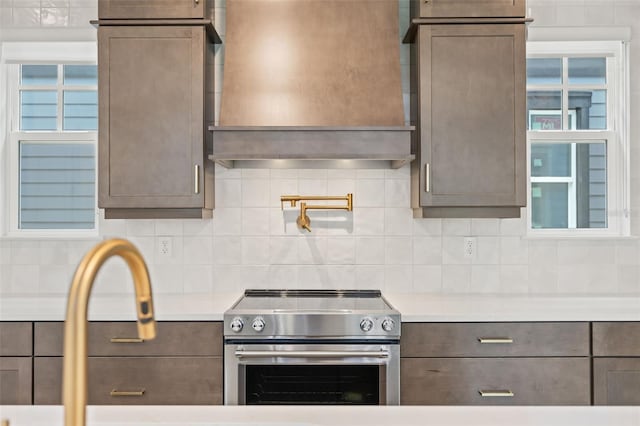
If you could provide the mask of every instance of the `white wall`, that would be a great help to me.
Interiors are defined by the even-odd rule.
[[[413,219],[409,207],[408,167],[398,170],[227,170],[217,167],[215,219],[211,220],[100,220],[101,236],[127,237],[137,244],[148,261],[156,292],[171,293],[196,292],[213,293],[248,287],[355,288],[380,288],[388,292],[497,293],[597,293],[640,294],[640,240],[545,240],[524,238],[525,220]],[[0,294],[65,293],[77,261],[98,240],[0,240]],[[0,0],[0,40],[37,39],[45,40],[94,37],[85,21],[96,16],[95,0]],[[640,34],[640,1],[528,0],[535,26],[629,26],[633,36]],[[300,233],[295,226],[295,210],[280,211],[279,195],[290,193],[335,195],[354,192],[354,213],[311,212],[313,234]],[[632,120],[631,148],[632,160],[632,233],[640,238],[640,120]],[[130,292],[132,287],[123,264],[115,259],[102,271],[96,289],[98,293]],[[632,43],[632,118],[640,108],[640,44]],[[473,261],[462,257],[463,236],[478,236],[478,255]],[[169,258],[156,255],[157,236],[172,236],[173,256]],[[216,11],[217,27],[224,37],[224,4],[221,0]],[[408,65],[406,51],[403,55],[403,72],[406,79]],[[219,70],[223,68],[221,49],[216,58]],[[48,26],[61,25],[65,30]]]

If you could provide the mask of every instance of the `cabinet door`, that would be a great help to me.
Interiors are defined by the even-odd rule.
[[[580,358],[401,358],[401,404],[408,405],[590,405],[590,365],[588,356]]]
[[[419,31],[419,50],[420,146],[420,205],[431,207],[450,207],[463,208],[524,206],[526,199],[526,142],[525,125],[526,91],[525,48],[524,25],[520,24],[486,25],[421,25]]]
[[[640,358],[594,358],[593,363],[593,371],[594,405],[640,405]]]
[[[186,18],[205,18],[205,0],[100,0],[98,3],[98,13],[99,19],[154,19],[171,18],[175,19]]]
[[[134,27],[101,26],[98,31],[99,73],[99,207],[104,208],[189,209],[204,207],[203,187],[204,181],[204,49],[205,31],[203,27],[155,26]]]
[[[636,356],[640,357],[640,322],[594,322],[592,327],[593,339],[593,356]]]
[[[96,405],[222,405],[223,373],[222,357],[88,357],[88,404]],[[62,400],[62,357],[36,357],[34,364],[34,404],[39,405],[59,405]]]
[[[467,0],[417,0],[420,4],[420,17],[435,17],[439,18],[448,17],[525,17],[525,0],[475,0],[471,1]]]
[[[32,343],[33,339],[32,334],[32,324],[29,322],[0,322],[0,356],[32,356]]]
[[[0,357],[0,405],[30,405],[32,402],[32,368],[31,357]]]

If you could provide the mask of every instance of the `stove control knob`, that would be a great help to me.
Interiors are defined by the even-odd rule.
[[[231,330],[237,333],[239,333],[243,328],[244,324],[241,318],[234,318],[231,323],[230,326]]]
[[[258,317],[256,318],[255,318],[252,324],[252,328],[257,332],[262,332],[265,327],[265,322],[262,317]]]
[[[383,320],[381,325],[384,331],[389,332],[393,330],[395,326],[395,322],[390,318],[388,317]]]
[[[367,317],[363,319],[362,319],[360,323],[360,327],[362,331],[367,332],[371,331],[373,328],[374,323],[372,319]]]

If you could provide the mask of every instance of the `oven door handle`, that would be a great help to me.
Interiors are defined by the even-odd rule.
[[[262,351],[240,350],[235,350],[235,356],[239,358],[261,358],[284,357],[293,358],[291,357],[302,358],[346,358],[350,357],[369,358],[389,358],[390,356],[389,351],[294,351]]]

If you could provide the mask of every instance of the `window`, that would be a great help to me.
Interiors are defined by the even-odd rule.
[[[626,46],[620,42],[593,43],[573,42],[562,43],[534,42],[528,44],[527,75],[527,111],[529,186],[528,221],[531,235],[560,235],[619,236],[628,235],[629,220],[627,208],[628,192],[628,171],[626,103]]]
[[[8,64],[11,123],[11,131],[9,139],[9,209],[9,233],[19,235],[51,233],[69,235],[94,232],[96,228],[96,146],[98,121],[97,86],[97,68],[95,63],[23,63]]]

